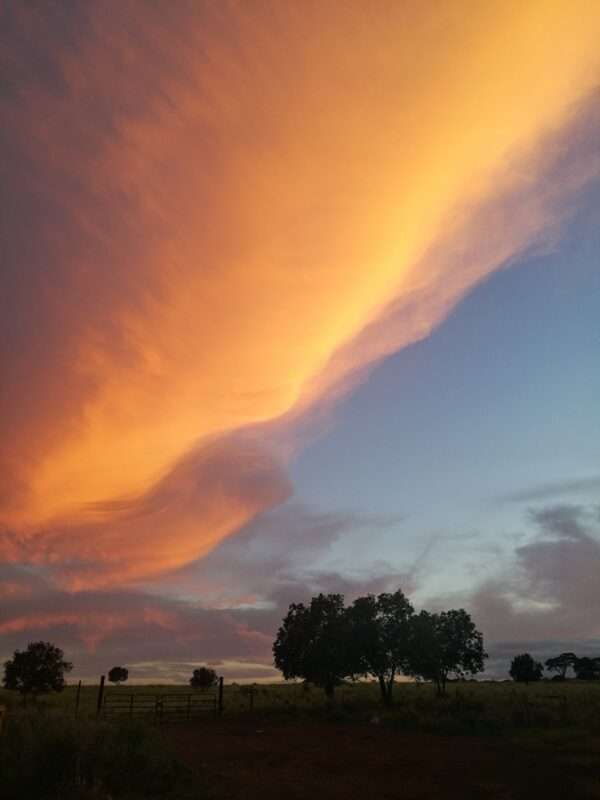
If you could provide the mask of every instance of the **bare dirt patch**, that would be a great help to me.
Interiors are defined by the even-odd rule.
[[[479,799],[512,800],[597,798],[594,775],[600,780],[600,747],[580,743],[575,749],[585,762],[584,768],[574,757],[573,747],[562,756],[561,746],[526,745],[497,737],[444,736],[399,732],[375,725],[320,722],[290,722],[222,720],[191,727],[175,727],[168,732],[168,739],[178,755],[198,776],[208,797],[222,800],[305,800],[310,797],[325,800],[391,799],[414,800],[459,800]]]

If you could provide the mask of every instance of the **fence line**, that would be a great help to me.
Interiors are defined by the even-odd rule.
[[[102,716],[107,719],[138,718],[160,722],[185,721],[195,719],[209,715],[216,717],[218,712],[218,696],[214,693],[132,693],[112,692],[108,691],[104,696],[101,711]]]

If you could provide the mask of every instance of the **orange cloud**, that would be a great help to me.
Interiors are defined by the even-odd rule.
[[[600,9],[566,0],[493,4],[465,3],[277,3],[178,4],[166,22],[163,10],[134,2],[98,6],[65,25],[27,9],[13,11],[9,65],[18,87],[0,112],[13,157],[7,184],[22,197],[21,215],[14,211],[8,280],[18,324],[11,330],[2,413],[3,472],[11,477],[0,499],[0,519],[11,534],[0,538],[0,558],[52,565],[71,589],[141,580],[197,559],[261,510],[283,500],[291,491],[275,461],[288,454],[232,433],[249,426],[290,425],[309,408],[348,387],[347,379],[375,360],[427,334],[469,288],[529,244],[557,214],[564,196],[537,187],[547,165],[549,140],[570,122],[574,105],[590,94],[600,77]],[[40,43],[44,71],[27,62],[31,38]],[[473,220],[497,222],[496,231],[478,230]],[[578,173],[562,185],[570,192],[584,180]],[[498,216],[498,204],[508,198],[509,214]]]
[[[206,553],[226,535],[263,509],[282,502],[289,496],[290,488],[287,479],[273,457],[254,441],[240,434],[229,438],[223,437],[192,452],[174,466],[166,477],[142,495],[93,504],[52,522],[25,536],[0,536],[0,553],[6,560],[50,566],[62,585],[73,590],[96,588],[148,578],[178,567]]]
[[[80,610],[67,613],[32,613],[14,617],[4,622],[0,622],[0,635],[12,634],[27,630],[41,630],[66,626],[73,626],[79,631],[80,637],[89,652],[94,652],[99,643],[116,632],[142,625],[153,625],[175,633],[179,626],[177,618],[161,609],[146,608],[139,612],[122,612],[111,614],[104,610],[100,612],[84,612]]]
[[[20,597],[31,595],[31,588],[21,583],[14,581],[3,581],[0,585],[0,599]]]

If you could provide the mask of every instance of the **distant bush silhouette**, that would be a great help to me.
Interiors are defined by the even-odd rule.
[[[509,671],[510,676],[516,681],[525,683],[534,682],[541,680],[543,673],[543,667],[541,663],[534,660],[529,653],[524,653],[513,657]]]
[[[211,668],[203,666],[194,670],[191,678],[190,679],[190,685],[194,688],[206,689],[216,685],[218,678],[216,672]]]
[[[108,673],[108,680],[112,683],[119,684],[128,681],[128,671],[126,667],[114,666]]]
[[[35,698],[38,694],[47,693],[52,691],[61,692],[65,686],[65,672],[71,671],[73,665],[64,659],[63,650],[48,642],[39,641],[30,643],[25,651],[15,650],[13,658],[5,662],[3,683],[6,689],[19,691],[25,700],[30,693]]]

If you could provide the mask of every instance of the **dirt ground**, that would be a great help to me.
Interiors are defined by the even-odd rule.
[[[203,787],[202,794],[215,800],[352,800],[467,800],[471,799],[525,800],[595,800],[600,798],[600,740],[578,736],[549,740],[529,734],[526,739],[519,740],[490,737],[444,736],[398,732],[373,724],[287,723],[224,720],[195,726],[171,728],[167,738],[180,758],[192,768]]]

